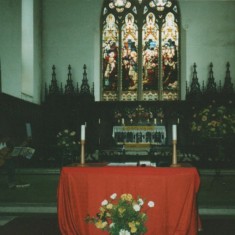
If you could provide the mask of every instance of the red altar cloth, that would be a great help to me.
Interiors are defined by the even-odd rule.
[[[148,231],[145,235],[196,235],[198,230],[196,198],[200,183],[200,179],[196,168],[165,168],[143,167],[63,167],[61,173],[58,188],[58,219],[60,230],[63,235],[96,235],[109,234],[96,228],[94,224],[86,224],[85,219],[88,213],[93,216],[98,212],[102,201],[106,199],[108,200],[113,193],[117,193],[119,197],[122,193],[130,193],[135,197],[140,196],[147,201],[155,201],[154,208],[149,209],[147,214],[148,218],[146,225]]]

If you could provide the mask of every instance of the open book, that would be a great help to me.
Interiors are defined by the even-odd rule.
[[[27,159],[31,159],[35,151],[36,150],[30,147],[14,147],[14,148],[11,154],[11,157],[19,157],[19,156],[23,157]]]

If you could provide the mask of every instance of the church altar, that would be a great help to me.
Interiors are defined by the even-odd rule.
[[[92,224],[87,224],[85,221],[86,214],[95,215],[100,206],[102,201],[114,193],[120,195],[126,193],[130,193],[135,197],[140,196],[144,199],[154,201],[155,206],[148,211],[148,219],[146,223],[148,231],[145,235],[157,235],[161,234],[168,235],[174,235],[178,234],[185,235],[196,235],[198,228],[198,215],[196,201],[197,193],[199,189],[200,179],[196,168],[167,168],[145,167],[113,167],[115,166],[93,167],[86,166],[84,167],[62,167],[58,188],[58,218],[60,230],[63,235],[97,235],[108,234],[99,230]]]

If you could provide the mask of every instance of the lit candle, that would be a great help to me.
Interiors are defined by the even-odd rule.
[[[172,138],[173,140],[177,140],[177,126],[176,125],[172,125]]]
[[[85,140],[85,125],[81,125],[81,140]]]

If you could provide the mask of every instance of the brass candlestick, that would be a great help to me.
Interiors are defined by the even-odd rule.
[[[180,167],[181,165],[177,163],[177,149],[176,151],[177,147],[176,149],[177,141],[175,140],[172,141],[173,146],[172,161],[171,167]]]
[[[85,140],[81,140],[81,163],[80,161],[81,165],[85,165]]]
[[[90,165],[88,164],[86,164],[85,161],[85,140],[81,140],[80,142],[81,146],[80,161],[80,163],[74,163],[69,166],[76,167],[86,167]]]

